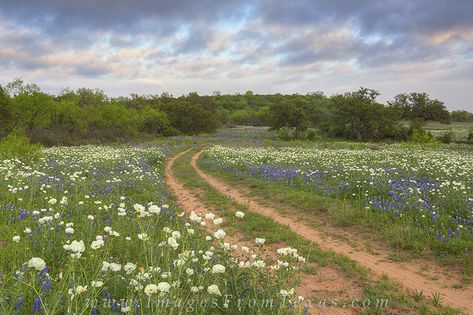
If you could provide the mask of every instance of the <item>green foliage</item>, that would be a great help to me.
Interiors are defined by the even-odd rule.
[[[195,134],[214,131],[219,125],[213,100],[209,97],[201,96],[194,93],[179,98],[175,98],[165,93],[160,96],[145,96],[133,95],[129,97],[109,98],[101,90],[81,88],[76,91],[65,89],[57,96],[52,96],[41,91],[37,84],[27,84],[18,79],[8,84],[6,90],[0,89],[0,118],[1,126],[0,135],[5,134],[12,128],[23,128],[32,141],[50,145],[63,145],[96,142],[111,142],[122,141],[144,135],[157,136],[168,136],[180,133]]]
[[[467,137],[468,141],[473,141],[473,130],[469,130],[468,136]]]
[[[238,109],[233,112],[228,112],[228,122],[234,125],[242,125],[261,126],[265,126],[267,122],[268,109],[266,107],[262,108],[250,108]]]
[[[81,88],[75,91],[66,88],[58,95],[50,95],[44,92],[35,84],[27,84],[18,79],[6,85],[5,89],[0,88],[0,136],[5,136],[12,128],[23,128],[32,142],[37,142],[47,145],[65,145],[85,143],[117,142],[149,136],[165,136],[181,134],[194,135],[214,132],[218,127],[243,125],[248,126],[268,126],[274,130],[290,128],[281,130],[280,138],[313,140],[318,137],[332,137],[366,141],[391,139],[396,140],[405,140],[409,138],[410,132],[401,124],[402,119],[410,119],[412,127],[421,128],[426,120],[449,121],[450,117],[442,102],[430,99],[426,93],[399,94],[388,106],[376,102],[378,91],[361,87],[358,91],[327,97],[322,92],[289,95],[277,94],[256,94],[250,91],[243,94],[223,95],[217,91],[210,95],[200,95],[196,93],[175,97],[165,92],[160,95],[140,95],[132,94],[128,97],[110,98],[100,89]],[[469,113],[464,111],[454,111],[451,119],[465,120]]]
[[[156,135],[169,133],[171,126],[170,120],[166,114],[155,109],[149,107],[144,110],[140,113],[141,119],[140,127],[140,131]]]
[[[307,140],[313,141],[317,139],[318,135],[317,132],[317,130],[313,128],[309,128],[305,131],[304,136],[304,138]]]
[[[340,95],[336,95],[331,98],[330,117],[325,126],[328,133],[336,137],[343,137],[360,141],[373,140],[378,140],[388,138],[402,138],[404,131],[393,111],[383,105],[376,102],[376,97],[380,94],[376,90],[361,88],[357,91]]]
[[[9,96],[5,90],[0,85],[0,138],[6,135],[9,131],[11,127],[12,114],[11,111],[11,101]]]
[[[286,141],[293,140],[294,138],[294,133],[292,129],[288,127],[281,127],[277,132],[277,138],[280,140]]]
[[[434,306],[436,307],[440,307],[442,303],[443,300],[440,293],[438,292],[434,292],[432,295],[432,301]]]
[[[447,144],[452,142],[454,138],[454,133],[451,131],[447,131],[447,132],[441,135],[438,139],[440,141]]]
[[[324,114],[324,107],[327,105],[323,96],[318,97],[310,96],[303,96],[295,94],[296,95],[287,96],[277,95],[278,97],[276,101],[270,106],[268,120],[270,128],[279,129],[283,127],[288,127],[294,129],[294,136],[296,139],[300,139],[302,133],[309,127],[317,126],[323,118]]]
[[[217,128],[218,124],[216,117],[215,109],[212,103],[207,99],[201,99],[195,94],[191,94],[188,96],[179,98],[174,101],[164,104],[159,108],[169,116],[172,127],[185,134],[194,135],[201,133],[213,132]]]
[[[431,120],[432,121],[438,121],[444,123],[450,123],[450,115],[443,102],[436,99],[432,99],[425,93],[418,93],[414,92],[409,94],[405,93],[396,95],[393,101],[388,102],[391,108],[400,115],[402,119],[406,119],[410,120],[419,119],[425,121]]]
[[[455,122],[473,122],[473,113],[463,110],[454,110],[456,111],[452,111],[450,115],[452,121]]]
[[[0,160],[11,159],[15,159],[36,160],[41,157],[42,153],[42,146],[38,144],[31,144],[23,129],[16,129],[0,142]]]
[[[417,144],[438,144],[441,142],[438,140],[434,137],[432,135],[429,131],[421,129],[415,128],[412,131],[411,139],[409,141],[410,143]]]
[[[50,114],[54,105],[52,97],[45,93],[36,90],[32,91],[28,90],[22,90],[19,94],[15,95],[12,100],[12,111],[15,122],[14,127],[24,128],[29,136],[31,136],[37,127],[44,127],[49,125],[51,116]]]

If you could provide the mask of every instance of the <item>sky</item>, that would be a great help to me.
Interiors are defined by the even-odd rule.
[[[423,92],[444,102],[449,109],[465,109],[473,112],[473,0],[259,0],[193,0],[189,1],[177,0],[0,0],[0,85],[21,77],[26,82],[36,82],[44,91],[56,94],[66,87],[76,89],[80,87],[99,88],[112,96],[135,94],[160,94],[166,90],[175,96],[195,91],[201,94],[210,94],[214,91],[225,93],[243,93],[250,90],[256,93],[303,93],[322,91],[327,95],[355,90],[362,86],[379,90],[381,94],[379,100],[385,102],[398,93]]]

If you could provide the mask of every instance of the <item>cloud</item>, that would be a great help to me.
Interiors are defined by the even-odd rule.
[[[0,2],[0,82],[5,82],[17,77],[39,81],[52,88],[62,86],[67,82],[105,86],[116,92],[119,85],[121,94],[163,87],[177,91],[213,91],[225,85],[237,91],[252,90],[250,83],[262,91],[301,92],[313,90],[324,80],[334,85],[329,91],[361,86],[379,85],[389,91],[405,91],[405,82],[411,82],[418,90],[433,90],[458,104],[461,96],[465,107],[471,102],[470,88],[460,92],[451,88],[455,82],[459,88],[473,82],[473,74],[470,70],[473,62],[473,0],[412,0],[369,0],[363,1],[341,0],[262,0],[208,0],[196,1],[174,0],[101,0],[64,1],[60,0],[18,0]]]

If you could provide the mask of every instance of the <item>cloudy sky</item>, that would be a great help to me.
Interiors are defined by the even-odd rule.
[[[218,89],[224,93],[252,91],[259,93],[304,93],[320,90],[329,95],[352,90],[364,86],[381,90],[383,102],[399,92],[424,91],[445,102],[450,109],[461,108],[473,110],[473,0],[467,0],[262,0],[258,1],[232,0],[73,0],[0,0],[0,85],[19,77],[37,83],[46,91],[56,93],[66,86],[72,88],[85,87],[100,88],[110,95],[127,95],[131,93],[160,93],[166,90],[175,95],[195,91],[206,95]]]

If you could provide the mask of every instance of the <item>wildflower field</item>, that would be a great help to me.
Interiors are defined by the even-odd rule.
[[[324,198],[342,200],[354,205],[357,211],[352,214],[355,224],[361,221],[368,223],[380,236],[390,230],[390,241],[419,252],[427,248],[434,252],[436,256],[461,256],[471,262],[471,253],[473,246],[473,153],[460,147],[454,150],[443,147],[435,149],[412,149],[397,145],[384,145],[376,149],[371,149],[367,146],[355,149],[339,146],[331,148],[311,147],[253,147],[222,145],[215,145],[205,151],[202,165],[232,177],[249,178],[272,185],[280,185],[292,189],[318,195]]]
[[[238,313],[258,312],[263,299],[274,299],[270,309],[266,304],[265,313],[285,313],[290,299],[297,300],[293,290],[296,273],[305,260],[292,247],[277,250],[280,260],[275,263],[264,259],[260,254],[265,239],[253,240],[254,248],[240,248],[225,241],[226,232],[219,227],[222,219],[210,214],[200,216],[198,212],[185,213],[176,205],[163,180],[162,173],[169,149],[163,146],[151,148],[84,146],[79,147],[46,149],[42,157],[35,161],[11,159],[0,161],[0,308],[1,314],[106,314],[110,313],[143,314],[191,312],[204,314],[225,312]],[[210,151],[215,158],[226,151],[218,147]],[[244,223],[244,214],[236,213],[234,218]],[[463,233],[458,238],[469,240]]]

